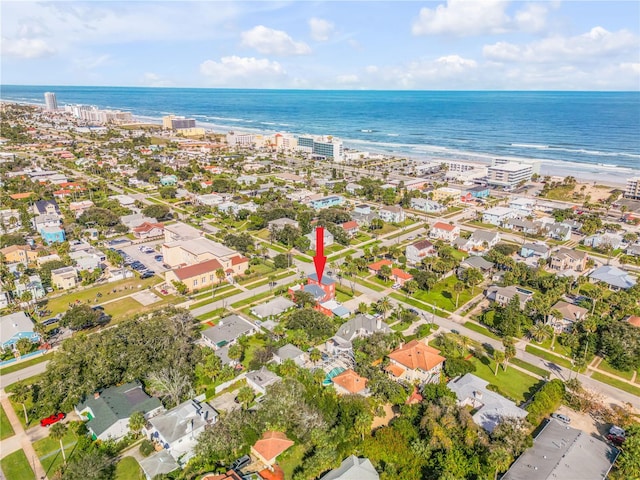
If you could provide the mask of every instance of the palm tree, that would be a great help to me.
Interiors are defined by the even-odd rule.
[[[316,347],[309,352],[309,357],[310,359],[314,364],[318,362],[322,357],[322,353]]]
[[[539,322],[532,326],[529,330],[529,334],[536,342],[540,343],[549,337],[551,334],[549,326]]]
[[[33,392],[30,386],[23,383],[18,383],[12,392],[12,396],[16,402],[20,403],[23,407],[24,414],[25,418],[25,425],[28,426],[29,422],[26,407],[26,403],[32,399]]]
[[[146,423],[146,420],[143,413],[138,411],[132,413],[129,419],[129,427],[130,431],[136,434],[137,436],[140,432],[144,427]]]
[[[506,372],[509,361],[516,356],[516,351],[513,339],[509,337],[503,339],[503,344],[505,348],[504,355],[504,363],[503,367]]]
[[[66,456],[63,445],[62,441],[67,431],[67,425],[59,422],[51,426],[49,434],[51,438],[55,440],[59,440],[61,452],[62,452],[63,460],[66,464]]]
[[[253,390],[249,386],[245,386],[239,389],[237,396],[237,400],[242,404],[243,409],[247,409],[249,405],[255,398],[255,394]]]
[[[383,298],[379,300],[375,307],[377,311],[383,315],[383,319],[386,319],[387,314],[393,307],[388,297],[383,297]]]
[[[513,460],[513,458],[509,452],[505,447],[496,447],[489,452],[488,462],[495,470],[495,474],[494,478],[497,480],[498,474],[499,472],[503,472],[507,470]]]
[[[595,308],[597,301],[601,299],[604,295],[604,291],[600,285],[596,284],[593,288],[591,293],[590,296],[592,300],[592,308],[591,313],[593,316],[595,309]]]
[[[496,349],[493,354],[494,362],[495,360],[496,364],[494,375],[497,376],[498,368],[499,365],[503,362],[505,358],[505,354],[501,351]]]
[[[369,306],[366,302],[360,302],[358,305],[358,312],[364,314],[368,312],[370,307]]]
[[[463,283],[459,281],[458,281],[453,285],[453,289],[456,294],[456,309],[458,308],[460,292],[461,293],[463,292],[465,287]]]

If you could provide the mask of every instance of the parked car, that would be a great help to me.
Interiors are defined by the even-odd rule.
[[[41,419],[40,424],[43,427],[47,427],[52,425],[64,419],[66,416],[63,412],[59,412],[48,417]]]
[[[55,324],[59,322],[59,318],[53,317],[55,318],[50,318],[46,320],[43,322],[42,323],[43,326],[50,326]]]
[[[140,277],[140,279],[144,279],[151,278],[156,274],[152,271],[147,271],[143,273],[142,273]]]
[[[154,260],[159,262],[163,262],[164,258],[163,259],[163,255],[156,255],[154,258]]]
[[[160,293],[164,295],[168,295],[169,293],[166,289],[162,289],[161,288]]]
[[[251,457],[248,455],[244,455],[236,460],[231,464],[229,468],[232,470],[240,470],[242,469],[251,463]]]
[[[625,442],[626,438],[625,436],[611,434],[607,434],[607,439],[614,445],[618,447],[622,445]]]
[[[569,424],[570,424],[571,420],[569,417],[563,414],[556,413],[552,413],[551,416],[551,417],[556,419],[564,423]]]

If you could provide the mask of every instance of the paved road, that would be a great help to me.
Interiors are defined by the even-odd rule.
[[[0,375],[0,389],[4,389],[9,385],[13,383],[17,382],[23,379],[31,377],[39,374],[45,371],[46,367],[49,362],[49,360],[27,367],[12,373]]]

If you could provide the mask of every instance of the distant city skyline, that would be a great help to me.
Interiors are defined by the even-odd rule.
[[[570,1],[512,2],[496,0],[445,0],[433,2],[213,2],[149,1],[127,2],[4,2],[0,5],[2,34],[1,84],[252,88],[349,89],[502,90],[640,90],[640,1]]]

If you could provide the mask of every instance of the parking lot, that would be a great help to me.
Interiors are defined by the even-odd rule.
[[[161,254],[160,246],[163,242],[161,239],[152,241],[120,248],[135,261],[138,261],[145,265],[148,269],[152,270],[157,273],[163,273],[168,270],[163,266],[163,263],[155,260],[154,257]],[[140,246],[146,246],[153,249],[155,253],[145,253],[140,250]]]

